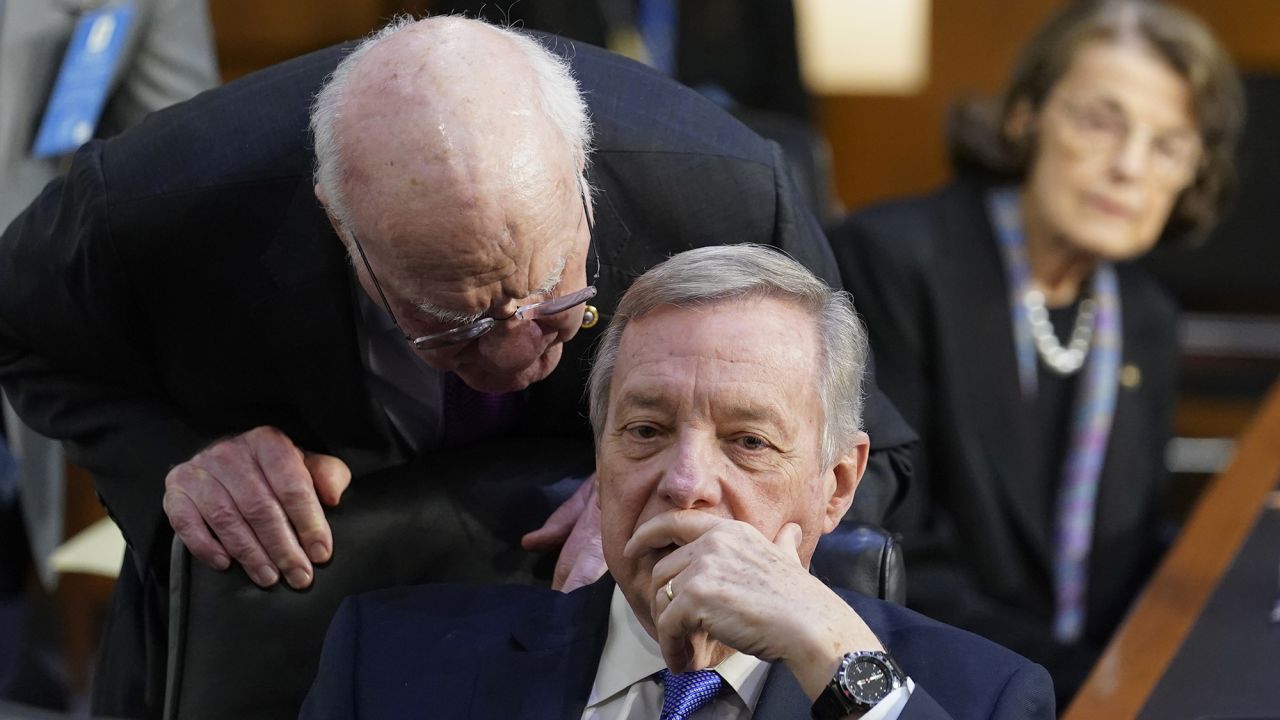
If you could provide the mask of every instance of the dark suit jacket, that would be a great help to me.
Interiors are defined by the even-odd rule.
[[[125,604],[151,603],[148,642],[163,649],[164,583],[171,532],[161,510],[166,471],[217,439],[264,424],[279,427],[301,447],[340,456],[358,476],[406,460],[392,427],[366,386],[356,340],[353,280],[345,253],[312,193],[308,113],[311,97],[348,47],[327,49],[265,70],[158,113],[114,139],[91,142],[77,154],[67,179],[53,183],[0,237],[0,382],[20,414],[37,431],[66,441],[73,459],[95,473],[97,489],[131,545],[133,562],[154,581]],[[672,253],[698,246],[743,242],[777,245],[835,285],[840,279],[815,219],[798,208],[779,152],[708,101],[635,63],[585,45],[549,37],[548,46],[569,58],[589,104],[596,135],[589,176],[597,192],[594,243],[604,266],[595,303],[607,320],[619,296],[635,277]],[[591,346],[603,324],[570,342],[556,372],[529,392],[526,433],[588,435],[582,391]],[[872,478],[857,507],[875,521],[897,491],[904,453],[873,458]],[[913,437],[883,399],[873,395],[867,421],[878,447],[895,448]],[[120,630],[137,643],[144,629]],[[121,658],[112,667],[141,665]],[[121,583],[137,582],[126,568]]]
[[[1087,592],[1087,626],[1082,644],[1074,649],[1058,646],[1049,635],[1054,603],[1051,578],[1053,493],[1040,479],[1037,422],[1019,392],[1004,268],[985,208],[986,185],[966,178],[930,196],[893,202],[856,213],[830,236],[846,284],[868,326],[882,387],[921,435],[909,499],[889,523],[903,533],[908,582],[908,605],[942,621],[978,632],[1046,665],[1060,682],[1086,669],[1149,573],[1160,548],[1158,528],[1164,489],[1163,449],[1170,432],[1176,358],[1175,309],[1165,293],[1135,266],[1119,266],[1123,329],[1123,362],[1141,370],[1140,386],[1121,387],[1101,478]]]
[[[300,715],[307,720],[365,719],[414,717],[451,718],[580,718],[591,689],[607,633],[609,606],[614,583],[608,578],[567,595],[541,589],[518,586],[471,587],[439,585],[397,589],[348,598],[337,613],[325,643],[319,673]],[[874,631],[917,686],[901,718],[1052,718],[1052,689],[1045,670],[993,644],[891,604],[842,591],[842,595]],[[810,718],[810,702],[790,672],[780,663],[771,668],[754,715],[759,720]]]

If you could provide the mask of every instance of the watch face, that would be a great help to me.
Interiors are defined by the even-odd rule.
[[[853,660],[845,670],[845,685],[858,701],[874,705],[888,695],[893,690],[893,677],[889,669],[884,663],[873,657],[860,657]]]

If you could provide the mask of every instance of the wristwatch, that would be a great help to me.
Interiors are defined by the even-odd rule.
[[[812,717],[816,720],[840,720],[854,713],[864,713],[905,683],[905,676],[894,660],[887,654],[879,651],[859,651],[846,654],[834,676],[811,707]]]

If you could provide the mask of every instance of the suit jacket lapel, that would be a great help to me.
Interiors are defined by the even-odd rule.
[[[1175,351],[1152,325],[1162,321],[1150,319],[1144,312],[1150,309],[1142,303],[1133,282],[1126,282],[1125,268],[1121,267],[1120,284],[1122,323],[1122,367],[1132,364],[1138,371],[1138,381],[1131,387],[1122,384],[1118,389],[1115,412],[1099,481],[1097,507],[1109,510],[1095,514],[1094,542],[1111,537],[1115,533],[1126,534],[1134,516],[1143,514],[1144,508],[1159,491],[1151,487],[1153,483],[1158,483],[1163,471],[1161,467],[1152,467],[1143,461],[1150,456],[1149,438],[1162,436],[1171,429],[1167,427],[1150,427],[1151,411],[1143,405],[1151,400],[1151,393],[1140,386],[1147,382],[1155,382],[1155,388],[1164,387],[1169,380],[1162,381],[1156,378],[1171,378],[1162,368],[1177,362],[1166,355]]]
[[[807,720],[810,716],[809,708],[813,705],[794,676],[783,663],[773,663],[770,669],[753,715],[754,720]]]
[[[376,406],[367,390],[356,338],[351,277],[343,251],[314,196],[309,180],[302,180],[281,224],[281,231],[263,253],[260,261],[273,280],[275,291],[257,302],[255,315],[259,344],[286,382],[286,390],[297,408],[296,427],[286,428],[300,444],[341,456],[357,475],[404,460],[384,413]]]
[[[537,719],[556,718],[575,719],[581,716],[593,683],[607,632],[609,605],[614,583],[607,575],[582,592],[556,597],[551,604],[527,615],[510,633],[508,651],[484,662],[476,687],[503,690],[477,694],[470,716]]]
[[[956,389],[955,407],[969,414],[955,419],[961,436],[968,436],[961,449],[967,456],[970,471],[980,478],[991,477],[1008,496],[1017,525],[1047,569],[1050,557],[1050,531],[1045,522],[1052,502],[1047,488],[1037,481],[1038,441],[1031,407],[1021,397],[1010,318],[1007,282],[980,184],[961,183],[949,188],[937,222],[941,264],[937,325],[943,338],[939,352],[950,354],[940,364],[956,373],[945,384]]]

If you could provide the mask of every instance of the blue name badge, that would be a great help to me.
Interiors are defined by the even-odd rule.
[[[130,2],[84,13],[78,21],[53,88],[33,149],[35,157],[52,157],[72,152],[93,136],[104,107],[111,80],[121,57],[135,10]]]

